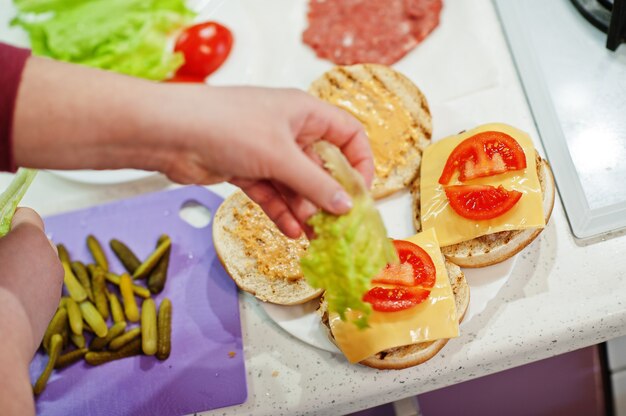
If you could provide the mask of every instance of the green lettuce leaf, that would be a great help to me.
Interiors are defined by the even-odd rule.
[[[396,250],[388,237],[383,221],[368,191],[360,174],[352,167],[338,148],[324,141],[315,144],[315,149],[335,178],[352,197],[353,207],[349,213],[339,216],[323,212],[316,213],[309,221],[316,235],[311,241],[305,256],[301,260],[301,267],[306,280],[311,286],[324,289],[329,311],[338,313],[343,321],[347,319],[345,314],[348,309],[360,312],[360,317],[353,322],[360,328],[367,328],[367,318],[371,311],[371,305],[362,301],[363,295],[370,289],[370,280],[389,263],[398,263]]]
[[[9,186],[4,192],[0,194],[0,237],[5,235],[10,231],[11,222],[17,206],[37,174],[37,170],[25,169],[19,169]]]
[[[163,80],[176,71],[184,62],[183,54],[167,51],[168,35],[189,23],[195,14],[186,7],[184,0],[14,0],[20,14],[14,19],[13,24],[19,25],[29,32],[32,50],[35,55],[46,56],[62,61],[71,62],[154,80]]]

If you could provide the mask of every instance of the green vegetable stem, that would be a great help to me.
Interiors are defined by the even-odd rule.
[[[0,196],[0,238],[9,232],[13,216],[18,205],[37,173],[37,170],[25,169],[19,169],[9,186]]]

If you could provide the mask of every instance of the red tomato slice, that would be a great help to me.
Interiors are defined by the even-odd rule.
[[[497,188],[489,185],[458,185],[446,187],[445,192],[453,210],[462,217],[474,220],[485,220],[495,218],[509,211],[520,199],[523,193],[513,190],[509,191],[501,186]]]
[[[398,253],[400,264],[396,265],[387,265],[385,269],[371,281],[375,283],[404,286],[421,286],[427,288],[433,288],[436,278],[436,270],[431,258],[422,248],[411,242],[402,240],[394,240],[393,243]]]
[[[177,70],[177,75],[190,77],[205,78],[219,68],[227,58],[231,50],[233,42],[233,37],[230,31],[225,27],[215,22],[204,22],[187,28],[178,38],[174,48],[176,52],[182,52],[186,62]]]
[[[411,308],[427,299],[430,293],[429,290],[413,287],[404,287],[388,288],[374,287],[364,295],[363,300],[365,302],[371,303],[374,310],[381,312],[394,312]]]
[[[460,171],[459,180],[462,181],[499,174],[511,170],[518,170],[526,168],[526,159],[523,149],[514,138],[504,133],[496,131],[487,131],[472,136],[460,143],[449,156],[438,183],[445,185],[449,183],[455,171]]]

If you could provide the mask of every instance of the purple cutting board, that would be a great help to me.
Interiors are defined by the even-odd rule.
[[[172,335],[172,353],[165,362],[152,357],[134,357],[93,367],[81,362],[53,373],[44,392],[36,401],[38,416],[84,415],[180,415],[243,403],[246,399],[247,393],[237,291],[236,286],[223,269],[214,249],[210,224],[198,230],[180,218],[179,211],[187,201],[196,201],[215,213],[223,198],[201,187],[186,187],[176,190],[150,194],[45,219],[47,233],[54,242],[64,243],[73,259],[92,263],[85,241],[88,234],[94,234],[101,242],[108,256],[111,272],[123,272],[123,267],[108,248],[109,239],[117,238],[124,242],[142,259],[154,249],[159,234],[168,233],[173,243],[166,288],[156,299],[157,305],[165,297],[171,298],[173,306]],[[45,365],[46,357],[40,352],[31,363],[31,379],[35,380]]]

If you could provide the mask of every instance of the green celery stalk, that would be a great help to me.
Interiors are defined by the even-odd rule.
[[[27,169],[19,169],[9,186],[0,196],[0,238],[9,232],[11,226],[11,222],[18,205],[37,174],[37,170]]]

